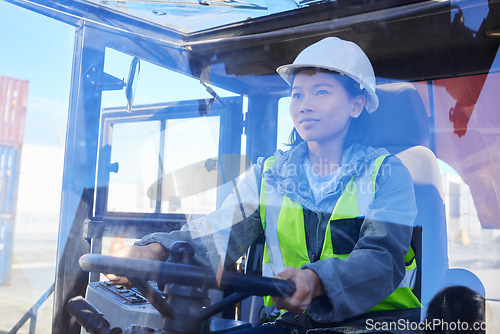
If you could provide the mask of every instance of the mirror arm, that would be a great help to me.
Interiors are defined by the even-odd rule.
[[[120,79],[113,76],[98,69],[95,65],[91,65],[84,75],[84,80],[86,80],[90,85],[94,86],[97,91],[103,91],[122,90],[126,85],[124,79]]]

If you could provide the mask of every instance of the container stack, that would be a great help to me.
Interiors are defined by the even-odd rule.
[[[0,76],[0,285],[4,285],[9,284],[12,261],[14,228],[16,213],[16,208],[20,166],[20,160],[23,141],[28,94],[28,81],[21,80],[3,76]]]

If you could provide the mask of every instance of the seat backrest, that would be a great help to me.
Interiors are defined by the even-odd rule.
[[[377,94],[380,101],[378,109],[371,114],[374,128],[376,133],[372,139],[370,145],[374,147],[391,147],[396,153],[413,146],[422,145],[428,141],[430,130],[429,119],[422,100],[414,85],[404,82],[399,82],[380,85],[377,86]]]
[[[422,264],[420,269],[421,281],[421,299],[424,309],[432,297],[443,287],[448,266],[446,218],[445,214],[441,179],[437,160],[433,152],[425,146],[429,137],[429,120],[425,107],[419,94],[415,87],[409,83],[392,83],[378,86],[377,91],[380,101],[380,106],[372,115],[375,130],[372,146],[385,148],[392,154],[398,156],[408,169],[413,179],[418,213],[414,225],[422,228]]]

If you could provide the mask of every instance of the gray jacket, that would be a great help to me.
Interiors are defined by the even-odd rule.
[[[261,180],[265,178],[268,185],[302,205],[306,215],[306,230],[309,258],[314,260],[321,250],[327,224],[333,209],[345,186],[352,176],[361,174],[370,163],[379,156],[388,153],[383,149],[376,149],[356,145],[346,150],[337,177],[332,180],[324,197],[318,205],[314,204],[310,190],[302,186],[307,183],[302,167],[307,148],[306,143],[302,143],[286,152],[279,151],[275,153],[276,161],[272,168],[262,173],[264,159],[260,158],[242,177],[237,186],[239,196],[232,194],[227,198],[219,209],[200,219],[188,222],[179,232],[149,234],[136,244],[141,245],[157,242],[168,248],[174,241],[183,240],[190,242],[196,248],[196,259],[201,263],[210,263],[215,270],[220,264],[227,265],[239,258],[262,231],[259,209],[259,196]],[[345,319],[362,314],[381,301],[396,289],[405,275],[404,257],[410,246],[413,222],[416,215],[416,207],[411,176],[399,159],[390,155],[383,163],[376,180],[375,198],[370,205],[360,229],[359,238],[347,260],[334,258],[317,261],[304,266],[316,272],[322,281],[327,295],[315,298],[306,311],[312,320],[323,323],[339,322]]]

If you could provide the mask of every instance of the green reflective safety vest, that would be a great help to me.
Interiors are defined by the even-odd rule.
[[[273,277],[287,266],[298,268],[310,263],[306,242],[303,208],[300,204],[268,187],[266,181],[262,178],[260,197],[260,212],[261,220],[266,237],[263,259],[263,276]],[[364,215],[375,195],[375,182],[382,163],[388,155],[381,155],[371,164],[364,175],[351,178],[336,204],[328,223],[322,248],[320,260],[334,257],[344,260],[348,258],[353,247],[359,237],[359,229],[364,218]],[[412,291],[415,284],[417,266],[414,252],[411,246],[405,257],[406,273],[398,288],[382,301],[366,312],[415,308],[420,308],[421,304]],[[352,233],[347,236],[351,239],[355,238],[350,246],[338,241],[342,236],[335,235],[336,231]],[[276,158],[273,156],[265,160],[263,172],[272,167]],[[272,306],[272,299],[266,295],[264,302],[266,306]],[[352,227],[345,224],[357,224],[354,229],[355,236],[353,237]]]

